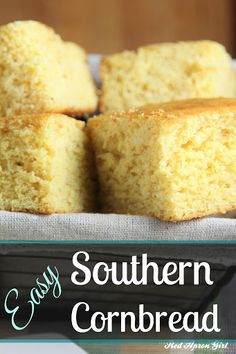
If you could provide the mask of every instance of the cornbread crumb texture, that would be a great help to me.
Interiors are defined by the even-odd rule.
[[[212,41],[194,41],[192,42],[165,43],[140,47],[136,52],[132,51],[126,51],[122,53],[106,56],[101,63],[100,73],[102,82],[102,87],[100,107],[102,112],[112,112],[141,106],[151,103],[158,103],[189,98],[220,97],[236,97],[236,75],[233,69],[231,58],[222,45]]]
[[[100,186],[100,195],[104,211],[108,212],[147,215],[155,216],[163,220],[172,221],[185,220],[216,213],[223,213],[229,210],[236,209],[236,99],[202,99],[168,103],[160,105],[151,105],[143,108],[92,118],[89,122],[88,127],[93,143],[96,156]]]
[[[96,109],[97,103],[96,89],[89,70],[85,51],[76,44],[65,42],[50,28],[36,21],[16,21],[0,27],[0,116],[11,116],[17,114],[51,112],[55,112],[73,114],[81,114],[85,112],[92,112]]]
[[[75,212],[90,211],[94,209],[94,170],[89,142],[84,130],[84,123],[60,114],[46,114],[40,115],[19,116],[8,118],[0,118],[0,209],[41,213]]]

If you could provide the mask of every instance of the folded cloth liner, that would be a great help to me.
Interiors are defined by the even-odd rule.
[[[155,218],[150,217],[125,215],[103,214],[68,214],[38,215],[2,211],[0,214],[0,240],[92,240],[110,241],[131,240],[202,240],[236,240],[236,219],[230,218],[210,217],[176,223],[163,222]]]

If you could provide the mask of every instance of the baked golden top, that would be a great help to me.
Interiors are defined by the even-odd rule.
[[[150,116],[155,117],[156,120],[164,121],[176,118],[185,118],[189,116],[198,115],[198,114],[218,111],[219,112],[227,112],[236,111],[236,98],[197,98],[195,99],[189,99],[177,101],[173,101],[160,104],[151,104],[141,107],[124,111],[116,112],[109,114],[102,114],[93,118],[89,123],[93,121],[99,122],[100,119],[104,118],[108,118],[114,120],[121,118],[134,119],[143,119],[150,118]]]
[[[35,132],[43,126],[47,125],[49,120],[54,121],[58,124],[54,128],[60,129],[61,127],[66,125],[83,128],[86,125],[83,121],[72,118],[68,119],[69,118],[67,115],[56,113],[42,113],[40,114],[33,114],[14,116],[10,118],[8,117],[0,117],[0,130],[4,130],[6,132],[11,129],[15,130],[20,127],[23,129],[26,128],[34,128]]]

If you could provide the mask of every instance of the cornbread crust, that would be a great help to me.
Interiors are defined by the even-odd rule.
[[[189,116],[198,118],[198,115],[202,113],[212,113],[217,111],[224,113],[230,113],[236,109],[236,98],[231,98],[219,97],[217,98],[212,98],[206,99],[200,98],[172,101],[159,104],[149,104],[142,107],[133,108],[126,111],[113,112],[109,116],[114,121],[120,118],[124,118],[130,120],[140,118],[144,120],[148,119],[151,117],[155,117],[155,120],[161,123],[172,124],[172,119],[188,119]],[[95,124],[95,118],[97,124],[101,123],[100,118],[104,117],[108,117],[108,115],[103,114],[93,117],[93,121]]]
[[[165,221],[175,221],[189,220],[213,214],[223,214],[236,208],[236,99],[218,98],[213,99],[196,99],[172,102],[155,105],[148,105],[144,107],[97,117],[91,119],[88,124],[88,128],[94,147],[100,185],[100,198],[104,212],[127,214],[137,214],[153,216]]]
[[[96,191],[93,158],[89,141],[85,131],[85,123],[60,114],[43,114],[39,115],[30,115],[0,118],[0,210],[18,211],[44,214],[93,211],[96,209]]]
[[[138,48],[137,51],[125,51],[121,53],[114,54],[103,57],[100,66],[100,77],[102,83],[99,106],[102,113],[110,113],[118,111],[142,106],[148,104],[195,98],[228,97],[236,97],[236,74],[232,64],[231,58],[222,45],[213,41],[203,40],[201,41],[191,41],[172,43],[163,43],[150,45]]]
[[[65,42],[49,27],[35,21],[17,21],[0,27],[0,116],[10,116],[26,114],[45,113],[62,113],[77,116],[95,111],[97,107],[98,100],[95,86],[88,66],[86,53],[82,48],[73,43]]]

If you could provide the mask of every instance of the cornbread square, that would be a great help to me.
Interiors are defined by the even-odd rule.
[[[52,112],[63,113],[71,115],[80,115],[86,112],[92,112],[96,109],[97,103],[97,98],[95,86],[88,67],[85,51],[77,45],[69,42],[65,42],[50,28],[36,21],[17,21],[0,27],[0,116],[11,116],[19,114],[51,113]]]
[[[25,211],[36,213],[58,213],[90,211],[94,209],[94,170],[89,141],[84,129],[85,123],[59,114],[44,114],[40,115],[29,115],[6,118],[0,118],[0,210]]]
[[[102,86],[100,107],[102,112],[111,112],[133,108],[142,106],[146,104],[160,103],[175,100],[179,100],[191,98],[224,97],[236,97],[236,75],[233,69],[231,58],[223,46],[218,43],[204,40],[206,41],[199,41],[156,44],[138,48],[137,51],[126,51],[122,53],[108,56],[103,59],[101,64],[100,71]]]
[[[230,210],[236,209],[236,99],[220,99],[195,99],[148,106],[111,115],[102,115],[91,119],[88,124],[89,133],[92,139],[95,153],[100,185],[100,196],[104,212],[137,214],[154,216],[167,221],[180,221],[218,213],[224,213]]]

